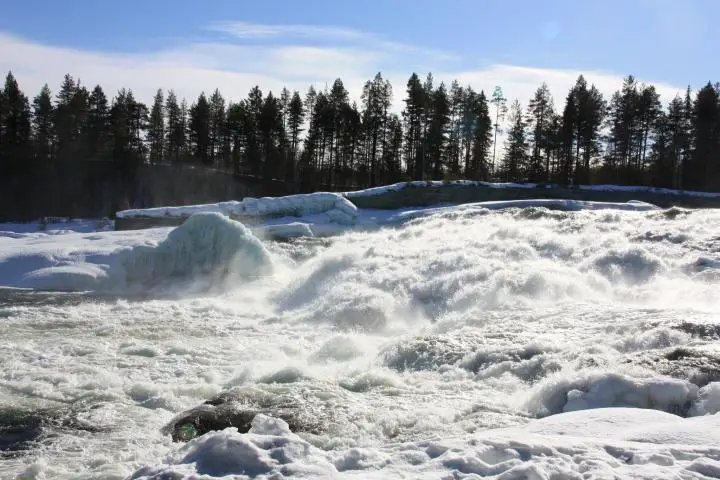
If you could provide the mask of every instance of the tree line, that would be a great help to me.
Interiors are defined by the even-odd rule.
[[[321,188],[362,188],[406,180],[462,178],[484,180],[546,182],[565,184],[608,183],[720,191],[720,84],[709,83],[694,93],[690,87],[663,107],[656,88],[627,75],[620,90],[607,99],[581,75],[557,108],[546,84],[541,85],[524,107],[518,99],[508,104],[500,86],[489,94],[458,83],[436,82],[431,73],[422,79],[414,72],[406,83],[401,114],[392,113],[393,87],[380,73],[363,85],[360,105],[353,101],[340,78],[321,91],[311,86],[305,93],[284,89],[277,95],[254,86],[244,100],[228,102],[218,89],[191,101],[179,99],[173,91],[158,90],[150,106],[138,100],[130,89],[121,89],[110,99],[99,84],[90,90],[68,74],[55,95],[46,84],[30,101],[11,72],[0,92],[0,174],[16,185],[30,184],[37,175],[51,175],[68,184],[69,193],[83,187],[79,173],[87,162],[111,162],[120,184],[131,183],[140,165],[186,165],[293,183],[300,192]]]

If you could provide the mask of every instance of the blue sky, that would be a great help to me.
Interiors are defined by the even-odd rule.
[[[289,0],[255,2],[223,0],[192,2],[161,0],[128,0],[124,2],[25,0],[5,4],[0,19],[0,70],[12,69],[29,91],[47,81],[54,88],[65,71],[85,79],[86,83],[130,87],[147,96],[157,87],[174,88],[188,97],[218,87],[229,96],[242,96],[253,83],[274,90],[284,85],[302,90],[310,83],[323,85],[340,75],[352,91],[381,69],[399,92],[413,69],[423,73],[431,69],[441,81],[456,78],[477,88],[491,89],[494,83],[503,85],[508,97],[519,97],[522,102],[544,80],[558,98],[581,71],[606,92],[612,92],[623,75],[630,73],[657,84],[668,97],[689,84],[697,88],[709,80],[720,81],[720,62],[715,61],[720,38],[714,31],[713,20],[720,18],[720,0],[609,0],[594,2],[579,0],[514,1],[478,0],[365,0],[358,2],[331,0],[298,2]]]

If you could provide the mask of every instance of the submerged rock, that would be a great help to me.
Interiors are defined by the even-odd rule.
[[[259,413],[281,419],[286,422],[293,433],[301,433],[320,434],[326,432],[335,414],[328,406],[317,402],[307,402],[306,399],[300,400],[291,394],[275,395],[267,391],[255,389],[235,389],[224,392],[198,406],[179,414],[164,428],[163,433],[170,435],[175,442],[185,442],[209,432],[223,430],[230,427],[236,427],[240,433],[247,433],[251,428],[253,420]]]
[[[720,381],[720,353],[702,347],[678,347],[659,352],[652,356],[645,356],[637,363],[662,375],[684,380],[701,387],[713,382]]]
[[[399,372],[410,371],[435,370],[443,366],[456,365],[467,355],[473,352],[479,346],[475,339],[458,338],[452,335],[427,335],[413,338],[391,346],[380,353],[384,365]]]
[[[75,408],[47,408],[37,409],[11,407],[0,407],[0,458],[30,449],[42,442],[51,438],[63,431],[72,431],[99,432],[107,430],[108,426],[95,424],[83,417],[88,417],[88,410]],[[100,405],[94,405],[89,410],[102,407]]]

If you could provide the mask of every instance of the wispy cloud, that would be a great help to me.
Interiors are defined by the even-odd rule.
[[[277,44],[295,44],[299,41],[311,41],[338,46],[352,46],[386,52],[413,54],[421,56],[430,61],[456,61],[460,58],[451,52],[409,44],[394,40],[390,40],[381,35],[371,32],[333,26],[294,24],[257,24],[245,22],[229,21],[212,22],[207,28],[210,31],[224,34],[236,39],[272,41]]]
[[[209,30],[223,33],[234,36],[238,38],[257,39],[278,38],[288,39],[289,38],[316,38],[339,39],[347,39],[356,40],[368,37],[367,33],[352,29],[329,26],[305,25],[300,24],[288,25],[256,24],[244,22],[220,21],[211,23],[208,27]]]
[[[362,84],[380,70],[391,81],[395,90],[393,110],[400,111],[406,82],[412,72],[433,72],[437,82],[457,80],[478,90],[492,91],[495,85],[502,86],[508,99],[518,98],[524,104],[542,82],[546,82],[555,98],[556,105],[561,106],[569,89],[581,72],[608,97],[621,86],[622,77],[613,73],[540,68],[504,64],[486,65],[475,68],[458,68],[456,63],[441,56],[431,57],[421,49],[375,38],[372,34],[332,27],[278,26],[242,24],[240,35],[283,38],[283,42],[241,42],[215,38],[211,41],[185,43],[163,50],[140,53],[115,53],[46,45],[0,32],[0,71],[12,70],[27,93],[33,96],[46,81],[53,88],[57,88],[64,74],[70,73],[89,87],[100,83],[111,97],[122,87],[131,88],[141,100],[150,101],[157,88],[174,89],[178,95],[192,101],[202,91],[211,91],[217,88],[230,100],[243,99],[254,85],[277,93],[284,86],[304,92],[310,84],[322,89],[338,77],[342,78],[353,99],[359,102]],[[303,41],[292,41],[285,36],[289,31],[322,36],[327,39],[343,37],[354,41],[344,44],[335,41],[316,46]],[[666,102],[683,89],[675,86],[654,82]],[[375,40],[365,41],[355,37],[364,35]]]

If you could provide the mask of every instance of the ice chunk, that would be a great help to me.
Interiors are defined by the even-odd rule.
[[[666,377],[634,378],[616,373],[596,371],[589,371],[573,377],[567,377],[561,373],[549,377],[536,387],[526,403],[528,410],[540,417],[571,411],[612,407],[634,407],[654,409],[674,413],[686,410],[698,396],[698,387],[686,381]]]
[[[160,281],[172,278],[185,278],[199,275],[230,274],[241,277],[254,277],[268,270],[271,264],[270,254],[256,237],[241,223],[230,219],[218,213],[201,213],[192,216],[180,226],[171,231],[167,238],[156,246],[138,246],[129,251],[123,261],[128,282]]]

